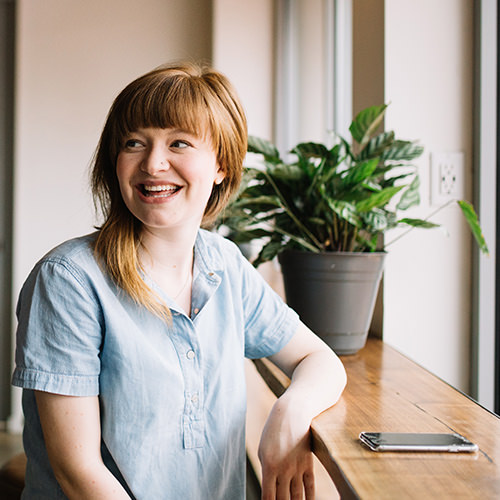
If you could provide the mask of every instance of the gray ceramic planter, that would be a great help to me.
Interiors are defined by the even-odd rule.
[[[279,255],[284,281],[287,302],[300,316],[303,322],[320,337],[338,354],[353,354],[365,345],[366,340],[373,313],[377,293],[384,266],[385,253],[366,253],[336,252],[316,254],[308,252],[286,251]]]

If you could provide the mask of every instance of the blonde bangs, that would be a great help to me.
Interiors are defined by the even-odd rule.
[[[159,73],[156,78],[150,78],[142,83],[140,79],[126,91],[116,103],[114,121],[117,127],[116,136],[120,143],[129,134],[141,128],[173,128],[183,130],[197,136],[202,136],[208,128],[210,121],[210,111],[203,96],[203,87],[198,79],[184,74],[176,74],[165,78],[164,74]]]

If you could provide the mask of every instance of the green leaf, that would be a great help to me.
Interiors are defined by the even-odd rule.
[[[393,142],[393,144],[380,155],[382,161],[398,161],[402,160],[409,161],[414,159],[420,156],[423,152],[424,148],[414,142],[397,140]]]
[[[264,155],[267,160],[273,163],[281,162],[279,151],[277,149],[270,141],[260,138],[253,136],[248,136],[248,146],[247,150],[250,152]]]
[[[387,220],[387,229],[395,228],[396,227],[398,223],[397,219],[397,215],[396,212],[385,211]]]
[[[305,239],[301,237],[284,230],[278,227],[274,229],[282,235],[295,242],[301,247],[306,250],[312,252],[317,253],[321,250],[314,245],[310,243]]]
[[[374,192],[379,192],[382,188],[380,184],[372,181],[373,180],[369,180],[362,183],[361,182],[361,187],[367,190]]]
[[[268,196],[274,194],[265,183],[254,183],[246,188],[246,189],[239,194],[239,199],[234,201],[234,204],[239,204],[239,200],[247,200],[245,199],[253,198],[261,196]]]
[[[254,229],[252,230],[247,230],[235,231],[229,234],[228,238],[237,243],[246,243],[254,240],[271,236],[272,232],[262,229]]]
[[[235,207],[242,208],[250,207],[253,205],[265,206],[269,206],[270,209],[281,206],[279,199],[275,196],[267,196],[263,196],[249,197],[242,197],[235,202]]]
[[[460,207],[477,243],[478,243],[480,249],[484,254],[489,255],[489,250],[481,229],[477,215],[472,205],[466,201],[462,200],[456,201]]]
[[[345,220],[354,226],[359,227],[361,223],[360,217],[358,215],[355,206],[350,203],[344,201],[336,200],[332,200],[328,199],[327,202],[329,207],[343,220]]]
[[[410,176],[415,176],[416,174],[413,170],[412,172],[408,172],[400,175],[395,176],[387,177],[381,180],[380,184],[384,187],[392,186],[396,185],[397,182]]]
[[[348,187],[356,185],[367,179],[372,175],[376,168],[378,164],[378,157],[370,160],[359,163],[354,165],[345,172],[342,181],[343,186]]]
[[[365,224],[369,227],[371,231],[381,231],[385,230],[388,226],[388,217],[386,212],[382,210],[375,209],[366,214],[363,218]]]
[[[349,128],[352,136],[361,146],[365,145],[381,123],[383,119],[387,105],[383,105],[370,107],[363,110],[355,117]]]
[[[264,245],[256,258],[253,262],[253,265],[256,267],[265,262],[273,260],[284,248],[283,246],[281,236],[279,240],[271,239],[268,243]]]
[[[373,252],[377,251],[377,246],[378,234],[373,235],[369,235],[371,238],[363,238],[362,236],[358,236],[357,240],[358,244],[356,248],[352,250],[354,251],[369,252]]]
[[[357,210],[360,212],[367,212],[372,209],[376,207],[382,207],[386,205],[404,186],[392,186],[375,193],[363,200],[359,201],[356,205]]]
[[[432,228],[440,227],[440,225],[435,223],[433,223],[427,220],[411,218],[404,218],[399,220],[398,219],[398,224],[404,224],[417,228],[431,229]]]
[[[368,142],[359,155],[359,160],[377,157],[381,156],[384,151],[394,142],[395,135],[393,131],[384,132],[373,138]]]
[[[329,152],[328,158],[330,165],[337,165],[342,162],[342,157],[346,157],[347,153],[345,146],[341,143],[337,144],[330,149]]]
[[[420,180],[417,174],[414,179],[408,187],[403,193],[399,202],[396,207],[397,210],[406,210],[413,206],[419,205],[420,201],[420,196],[419,192],[420,184]]]
[[[326,158],[329,154],[329,150],[323,144],[311,142],[307,142],[305,143],[301,143],[297,145],[293,150],[292,148],[292,152],[302,156],[306,158],[312,157],[317,158]]]
[[[344,157],[346,158],[350,158],[354,160],[354,155],[352,151],[352,147],[346,139],[340,136],[339,135],[340,144],[343,148],[345,151]],[[340,147],[337,153],[339,156],[341,150]]]

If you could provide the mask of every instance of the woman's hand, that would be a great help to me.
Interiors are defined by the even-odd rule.
[[[332,350],[302,323],[287,345],[270,359],[291,378],[291,384],[282,396],[274,404],[263,431],[259,448],[259,456],[262,466],[262,500],[314,500],[314,484],[313,461],[310,443],[310,425],[313,418],[337,402],[346,384],[346,375],[342,363]]]
[[[269,416],[262,434],[258,452],[262,467],[262,500],[303,500],[314,500],[315,488],[312,451],[311,453],[309,425],[307,418],[301,419],[299,413],[287,408],[286,399],[279,399],[274,406]]]

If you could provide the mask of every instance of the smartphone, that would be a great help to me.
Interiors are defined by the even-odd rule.
[[[361,432],[359,436],[360,441],[369,447],[372,451],[421,451],[474,452],[478,450],[478,446],[459,434],[455,433],[400,433],[378,432]]]

